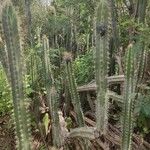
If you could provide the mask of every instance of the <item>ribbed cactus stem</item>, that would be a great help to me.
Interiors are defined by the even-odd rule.
[[[123,124],[122,129],[123,127],[122,144],[122,150],[131,150],[132,140],[133,126],[134,116],[133,118],[134,109],[136,102],[136,101],[138,94],[138,86],[136,86],[142,82],[142,80],[146,57],[146,52],[142,43],[138,42],[140,43],[132,43],[128,46],[127,50],[126,59],[126,64],[125,79],[125,83],[124,100],[123,119]]]
[[[138,0],[137,5],[137,11],[138,21],[144,23],[145,22],[145,18],[146,14],[145,16],[146,12],[146,9],[148,5],[148,0]]]
[[[11,86],[13,101],[14,115],[15,119],[15,123],[17,139],[17,144],[18,142],[17,148],[20,150],[30,150],[31,148],[30,143],[30,139],[31,137],[29,131],[30,127],[29,126],[29,119],[27,114],[25,98],[24,97],[24,92],[23,75],[23,71],[21,51],[19,34],[18,30],[18,26],[17,19],[13,6],[12,7],[11,3],[6,3],[2,10],[2,23],[4,34],[6,44],[7,48],[8,58],[9,67],[10,77]]]
[[[135,68],[135,58],[133,46],[134,45],[130,44],[127,49],[126,60],[126,65],[125,80],[125,84],[124,101],[123,119],[123,126],[122,143],[122,150],[131,150],[132,141],[132,137],[133,119],[133,108],[134,104],[135,88],[135,78],[134,74]]]
[[[136,66],[136,85],[141,84],[143,78],[145,66],[146,57],[146,53],[147,53],[146,49],[144,45],[144,43],[141,43],[139,40],[139,42],[135,44],[134,48],[136,52],[135,51],[136,55],[136,63],[137,61]]]
[[[4,44],[0,36],[0,60],[3,68],[6,74],[8,82],[10,83],[10,76],[8,62],[8,55]]]
[[[133,115],[134,109],[138,95],[138,87],[137,85],[141,83],[143,78],[144,73],[146,56],[146,52],[144,43],[140,38],[140,34],[137,39],[138,39],[135,44],[135,41],[134,44],[130,44],[127,49],[126,62],[125,82],[124,101],[123,120],[123,127],[122,125],[123,130],[122,141],[122,145],[121,149],[124,150],[131,150],[132,148],[132,141],[133,125],[134,117]],[[144,23],[145,19],[145,15],[147,0],[141,1],[143,0],[139,0],[138,5],[138,21]]]
[[[60,131],[60,127],[58,111],[58,94],[56,90],[55,85],[51,68],[51,65],[49,57],[49,42],[46,36],[44,36],[43,39],[43,47],[44,59],[43,63],[44,61],[44,66],[45,82],[47,97],[47,99],[50,111],[50,114],[52,122],[52,131],[53,145],[56,147],[60,147],[61,145]]]
[[[96,122],[97,130],[98,130],[105,134],[106,130],[107,130],[108,114],[109,103],[107,93],[108,89],[107,84],[108,64],[108,56],[109,38],[109,28],[110,14],[109,5],[108,1],[104,1],[100,0],[97,9],[97,16],[96,35],[96,59],[95,63],[96,75],[97,93],[96,108]]]
[[[77,88],[74,75],[72,67],[72,60],[71,55],[70,53],[66,53],[64,54],[64,58],[66,65],[66,71],[69,87],[69,88],[71,96],[71,100],[74,107],[75,113],[77,114],[76,118],[77,116],[77,122],[80,127],[83,127],[85,125],[84,120],[84,118],[81,106],[79,95],[77,91]]]

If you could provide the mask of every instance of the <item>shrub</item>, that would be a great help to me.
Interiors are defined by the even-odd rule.
[[[74,71],[76,79],[77,84],[82,84],[90,82],[93,78],[94,79],[95,74],[94,67],[93,51],[94,50],[89,50],[91,51],[87,51],[84,55],[81,55],[75,59],[74,64],[74,69],[75,69]]]

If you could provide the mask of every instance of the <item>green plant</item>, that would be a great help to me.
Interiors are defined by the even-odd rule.
[[[6,74],[6,75],[8,82],[10,82],[9,71],[8,61],[8,57],[4,43],[4,41],[3,41],[1,36],[2,36],[0,33],[0,60],[3,68]]]
[[[97,15],[96,32],[96,56],[95,60],[96,78],[97,91],[96,110],[96,125],[98,130],[105,134],[107,129],[108,115],[109,99],[107,93],[107,77],[106,79],[108,72],[108,58],[109,40],[109,34],[110,36],[109,29],[110,16],[109,3],[110,2],[101,0],[98,4],[96,15]]]
[[[8,62],[10,78],[10,82],[13,100],[14,119],[16,131],[17,139],[17,148],[20,149],[25,150],[29,150],[31,149],[30,140],[30,136],[31,138],[29,131],[30,128],[29,123],[29,117],[26,109],[27,105],[27,101],[25,100],[24,93],[24,78],[23,73],[22,54],[21,50],[19,33],[18,28],[18,21],[15,10],[10,2],[5,2],[7,3],[3,6],[2,13],[2,25],[4,33],[5,40],[7,49],[6,48],[7,52],[4,54],[8,54]],[[6,55],[5,58],[7,57]]]
[[[133,45],[129,45],[126,58],[126,70],[125,79],[126,77],[125,85],[124,102],[124,110],[123,114],[124,114],[123,123],[123,127],[122,144],[122,150],[130,150],[131,148],[131,143],[133,123],[133,108],[135,95],[135,88],[134,71],[134,61],[135,59]]]
[[[150,94],[149,92],[145,95],[143,95],[139,96],[139,101],[141,102],[138,109],[137,125],[138,126],[136,126],[139,131],[140,131],[142,135],[145,135],[150,133],[150,127],[149,123],[150,115],[150,108],[149,110],[150,104]]]
[[[126,54],[126,60],[125,80],[125,85],[124,98],[123,117],[123,125],[122,144],[122,150],[131,150],[132,148],[132,136],[133,130],[134,114],[135,104],[139,102],[137,100],[138,98],[138,94],[139,90],[138,89],[138,85],[140,85],[142,81],[143,72],[144,72],[145,57],[146,53],[145,49],[139,49],[141,48],[141,44],[139,43],[132,43],[128,46]]]
[[[2,116],[7,113],[11,111],[12,109],[12,103],[10,94],[10,90],[9,86],[7,82],[7,78],[4,71],[3,70],[1,66],[0,69],[0,116]]]
[[[60,132],[60,128],[58,112],[58,94],[56,90],[56,87],[55,82],[53,77],[53,73],[51,67],[51,65],[49,57],[49,40],[44,35],[43,40],[43,59],[44,57],[43,62],[45,79],[45,83],[47,99],[50,111],[50,114],[52,122],[52,129],[53,145],[56,147],[60,147],[61,145]]]
[[[71,96],[71,100],[75,110],[76,115],[77,114],[76,118],[77,116],[77,122],[79,126],[79,127],[83,127],[85,125],[84,121],[83,114],[82,110],[79,96],[77,90],[75,79],[73,70],[72,65],[72,57],[70,53],[65,52],[64,54],[64,58],[66,69],[66,73],[69,86],[69,88]]]
[[[86,52],[84,55],[79,55],[81,56],[77,57],[73,63],[74,70],[76,81],[78,85],[90,82],[93,78],[94,79],[95,74],[94,67],[93,51],[94,51],[92,48],[91,50]]]

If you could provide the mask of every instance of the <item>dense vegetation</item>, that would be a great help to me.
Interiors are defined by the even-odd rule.
[[[42,0],[2,0],[0,8],[0,127],[0,149],[4,150],[9,149],[27,150],[34,149],[45,150],[52,149],[77,150],[87,149],[98,150],[132,150],[136,149],[145,150],[150,150],[150,45],[150,4],[149,0],[64,0],[54,0],[48,3]]]

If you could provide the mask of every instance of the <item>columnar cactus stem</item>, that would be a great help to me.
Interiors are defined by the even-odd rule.
[[[134,47],[135,47],[136,54],[135,58],[136,56],[136,63],[137,61],[136,68],[136,85],[141,84],[143,78],[145,66],[145,63],[147,52],[145,48],[144,43],[142,43],[139,41],[140,42],[136,43]]]
[[[130,150],[131,148],[132,131],[133,115],[133,105],[135,89],[134,71],[135,60],[134,53],[133,45],[131,43],[128,47],[127,51],[126,60],[126,66],[125,83],[125,89],[124,98],[124,102],[123,123],[123,127],[122,144],[122,150]]]
[[[139,34],[138,40],[133,44],[131,44],[128,46],[126,60],[126,68],[125,79],[126,77],[125,83],[124,102],[123,120],[123,124],[122,129],[123,127],[122,144],[122,150],[130,150],[132,149],[131,144],[132,146],[132,139],[133,125],[132,125],[134,120],[132,119],[134,118],[133,115],[134,109],[138,95],[138,86],[136,85],[141,84],[144,73],[146,56],[145,43],[146,42],[141,41],[140,36]],[[149,1],[145,0],[139,0],[137,4],[137,14],[138,22],[144,24],[145,20],[145,15],[147,3]]]
[[[133,43],[135,44],[130,44],[127,49],[126,60],[126,64],[125,79],[125,83],[124,100],[123,119],[123,123],[122,130],[123,128],[122,143],[122,150],[131,150],[132,148],[132,140],[133,126],[134,116],[133,118],[134,109],[136,102],[136,97],[138,93],[138,87],[137,85],[141,83],[144,70],[143,67],[144,69],[146,51],[144,50],[141,51],[141,47],[140,43]],[[139,49],[140,51],[140,52],[138,51]]]
[[[17,18],[13,7],[11,3],[6,3],[3,8],[2,11],[2,23],[4,34],[7,50],[8,55],[8,59],[10,76],[11,87],[13,99],[14,111],[15,123],[18,147],[19,150],[29,150],[31,149],[30,140],[30,136],[31,138],[29,131],[30,127],[29,126],[29,119],[27,114],[25,98],[24,97],[24,93],[23,74],[22,58],[21,54],[20,39],[18,29],[18,27]]]
[[[85,125],[84,120],[83,114],[81,106],[80,99],[78,94],[75,80],[73,71],[72,67],[72,63],[71,60],[72,62],[71,54],[69,53],[65,53],[64,55],[64,59],[66,63],[66,70],[68,81],[70,91],[72,103],[74,107],[75,111],[75,112],[77,115],[77,122],[79,126],[79,127],[83,127]]]
[[[97,130],[102,131],[100,132],[105,133],[107,128],[108,116],[108,111],[109,103],[107,94],[107,83],[108,65],[108,56],[109,38],[109,28],[110,12],[109,8],[108,1],[106,1],[100,0],[99,3],[97,10],[97,18],[96,44],[96,65],[95,63],[96,75],[97,92],[96,109],[96,118]]]
[[[0,36],[0,60],[3,68],[6,74],[8,82],[10,83],[10,76],[8,62],[8,55],[4,44]]]
[[[43,37],[43,44],[44,62],[43,60],[44,64],[44,69],[45,79],[45,83],[47,95],[47,99],[50,111],[50,114],[52,122],[52,130],[53,144],[55,147],[59,147],[61,146],[60,131],[59,117],[58,112],[58,95],[55,88],[55,85],[51,69],[49,55],[49,42],[47,38],[48,37]]]

